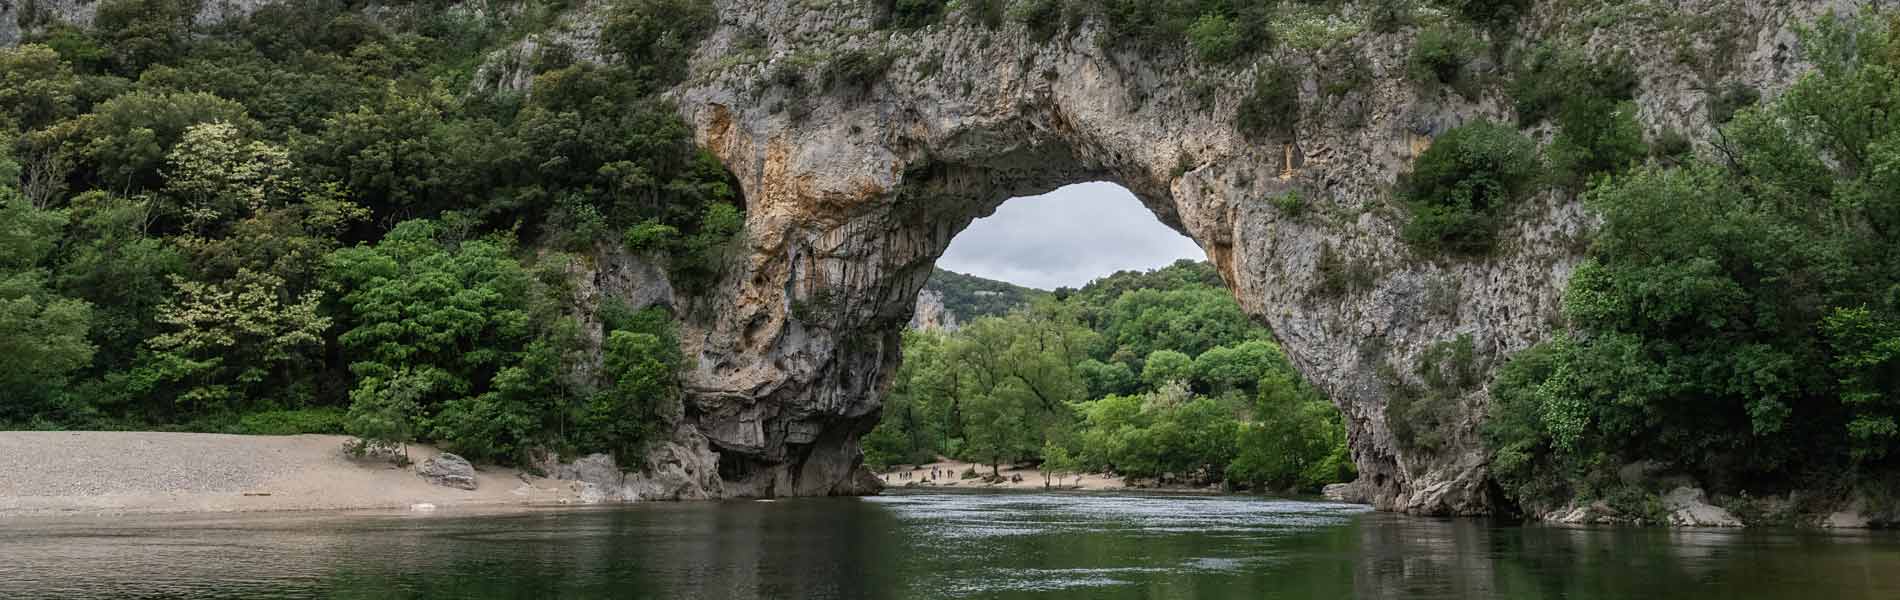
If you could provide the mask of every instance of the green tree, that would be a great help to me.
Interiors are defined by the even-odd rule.
[[[34,208],[10,186],[11,178],[4,177],[14,166],[0,154],[0,222],[6,225],[0,228],[0,352],[7,356],[9,367],[0,371],[0,423],[23,422],[55,408],[49,404],[62,400],[69,374],[90,363],[95,349],[86,336],[92,317],[92,306],[82,300],[60,296],[46,285],[46,273],[42,267],[67,219],[65,213]],[[84,414],[82,406],[67,412]]]
[[[171,150],[192,126],[207,123],[229,123],[244,131],[255,127],[240,104],[205,93],[136,91],[107,100],[96,107],[93,112],[58,124],[29,138],[31,144],[44,148],[54,148],[92,184],[111,190],[144,190],[157,188],[161,182],[160,171]]]
[[[351,393],[352,402],[345,421],[345,430],[355,438],[347,448],[356,456],[388,454],[399,464],[405,465],[410,462],[406,446],[414,440],[422,402],[444,378],[428,369],[416,371],[402,369],[383,376],[369,377]]]
[[[1401,188],[1413,215],[1402,232],[1407,242],[1429,251],[1481,254],[1490,250],[1503,221],[1532,182],[1539,166],[1535,143],[1509,126],[1478,120],[1445,133],[1417,158],[1412,171],[1403,178]]]
[[[584,441],[590,448],[611,450],[623,467],[638,466],[647,446],[661,434],[664,426],[678,418],[681,407],[676,373],[681,361],[677,343],[670,335],[619,330],[611,333],[604,347],[605,369],[612,382],[601,392],[596,394],[589,403],[583,421],[586,432]]]
[[[287,294],[283,280],[273,275],[243,270],[232,279],[212,284],[172,276],[178,293],[161,306],[157,319],[167,330],[147,341],[149,351],[134,374],[136,392],[151,393],[162,389],[179,404],[199,412],[218,412],[247,408],[259,402],[296,402],[299,398],[285,397],[299,376],[313,370],[331,320],[319,313],[320,292],[312,291],[298,298]],[[160,386],[177,385],[175,391]]]
[[[688,60],[700,40],[718,25],[718,16],[712,4],[705,0],[621,0],[610,11],[601,32],[601,42],[619,55],[641,79],[661,87],[672,84],[685,75]]]
[[[18,131],[31,131],[40,129],[77,114],[82,81],[51,47],[35,44],[27,44],[0,50],[0,117],[0,121]]]
[[[1577,332],[1519,354],[1498,373],[1485,435],[1499,479],[1528,509],[1550,508],[1577,497],[1640,497],[1646,491],[1617,476],[1617,465],[1652,459],[1697,479],[1717,493],[1779,493],[1797,481],[1848,482],[1892,470],[1896,380],[1892,375],[1900,272],[1892,226],[1900,221],[1888,165],[1900,165],[1900,125],[1886,108],[1899,85],[1889,21],[1823,21],[1804,39],[1806,56],[1819,67],[1773,103],[1738,113],[1723,131],[1722,162],[1645,167],[1598,182],[1585,201],[1603,222],[1588,259],[1575,270],[1565,294],[1564,313]]]
[[[1172,382],[1185,383],[1192,380],[1193,370],[1193,359],[1184,353],[1172,350],[1158,350],[1145,357],[1142,380],[1150,386],[1157,388]]]

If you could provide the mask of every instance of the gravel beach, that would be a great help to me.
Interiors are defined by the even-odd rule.
[[[512,469],[484,465],[478,470],[476,491],[437,486],[385,460],[349,458],[341,449],[348,437],[327,435],[263,436],[138,432],[0,432],[0,518],[50,514],[217,512],[410,508],[425,503],[439,508],[570,503],[578,501],[578,483],[534,477]],[[418,463],[438,453],[427,446],[410,446],[410,456]]]

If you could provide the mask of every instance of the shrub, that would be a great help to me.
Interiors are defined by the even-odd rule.
[[[1197,19],[1187,32],[1189,43],[1201,60],[1216,63],[1229,61],[1238,56],[1242,44],[1241,33],[1231,19],[1219,14],[1206,14]]]
[[[1497,26],[1503,26],[1515,21],[1529,10],[1530,0],[1434,0],[1440,5],[1455,12],[1470,21]]]
[[[1691,140],[1679,130],[1671,128],[1661,131],[1656,137],[1655,141],[1650,145],[1651,155],[1657,158],[1671,161],[1680,162],[1692,157],[1694,148]]]
[[[1415,384],[1405,380],[1389,367],[1382,369],[1381,374],[1389,390],[1385,415],[1388,428],[1399,442],[1411,448],[1432,452],[1445,448],[1454,433],[1451,429],[1461,418],[1463,395],[1479,388],[1485,369],[1477,359],[1473,339],[1468,335],[1460,335],[1457,339],[1434,344],[1421,354],[1412,372],[1419,382]]]
[[[1412,25],[1415,21],[1412,0],[1375,0],[1367,10],[1366,22],[1371,30],[1378,33],[1393,33]]]
[[[1412,172],[1401,180],[1402,193],[1413,214],[1403,233],[1407,241],[1422,249],[1473,254],[1486,252],[1492,247],[1499,220],[1534,179],[1538,166],[1535,143],[1509,126],[1479,120],[1447,132],[1417,158]]]
[[[1040,42],[1050,40],[1059,32],[1062,25],[1063,6],[1061,0],[1016,0],[1008,9],[1007,16],[1012,20],[1024,25],[1034,39]]]
[[[879,50],[856,49],[841,53],[832,59],[825,67],[822,74],[823,85],[828,89],[837,90],[841,89],[861,93],[867,92],[885,77],[886,73],[896,59],[896,54]]]
[[[1742,82],[1729,82],[1723,86],[1707,100],[1707,108],[1710,122],[1717,125],[1723,125],[1731,121],[1738,112],[1759,102],[1760,94],[1756,89]]]
[[[1317,278],[1313,292],[1316,296],[1324,298],[1333,298],[1370,289],[1376,285],[1378,274],[1373,262],[1368,258],[1343,259],[1330,243],[1322,245],[1316,264]]]
[[[915,29],[924,27],[939,21],[942,17],[947,4],[946,0],[884,0],[887,26],[903,29]]]
[[[404,368],[390,376],[366,378],[351,394],[352,403],[346,417],[345,430],[355,438],[347,447],[354,456],[389,455],[399,464],[408,463],[407,444],[414,440],[422,402],[440,382],[431,370],[413,370]]]
[[[1471,32],[1452,25],[1440,25],[1421,31],[1415,43],[1409,61],[1409,74],[1415,83],[1437,86],[1449,86],[1462,96],[1473,99],[1477,96],[1476,81],[1466,70],[1466,66],[1484,47],[1484,42]]]
[[[1272,201],[1277,209],[1286,217],[1293,218],[1300,216],[1304,212],[1305,203],[1299,190],[1289,190],[1274,197]]]
[[[1563,124],[1550,149],[1551,174],[1555,183],[1579,190],[1594,174],[1619,172],[1640,161],[1650,153],[1644,140],[1642,127],[1636,120],[1637,106],[1632,102],[1608,103],[1603,100],[1570,102],[1561,120]]]
[[[1544,45],[1531,51],[1526,59],[1518,66],[1511,89],[1520,126],[1530,126],[1551,117],[1562,117],[1565,108],[1575,102],[1607,101],[1611,104],[1620,101],[1633,99],[1639,85],[1639,80],[1627,57],[1620,55],[1601,61],[1592,60],[1584,51]]]
[[[1240,103],[1237,126],[1244,135],[1258,139],[1284,139],[1293,135],[1300,119],[1300,107],[1297,75],[1289,68],[1278,66],[1265,66],[1256,78],[1251,93]]]
[[[623,240],[628,250],[636,252],[669,251],[679,242],[680,232],[674,227],[651,219],[626,229]]]
[[[722,274],[744,230],[744,216],[733,204],[718,202],[708,206],[700,221],[698,230],[684,240],[674,256],[672,270],[676,285],[692,294],[697,294],[708,290]]]
[[[644,81],[660,86],[670,85],[685,76],[689,59],[698,42],[716,27],[718,17],[712,4],[706,0],[622,0],[609,12],[601,31],[601,43],[616,53]]]
[[[632,468],[641,464],[647,446],[670,420],[678,404],[676,373],[681,361],[677,342],[664,330],[661,334],[618,330],[610,333],[604,345],[605,372],[612,382],[588,402],[582,421],[581,443],[589,450],[611,452],[623,468]]]

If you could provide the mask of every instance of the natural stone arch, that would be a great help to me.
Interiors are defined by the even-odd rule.
[[[1084,181],[1110,181],[1131,190],[1160,220],[1199,242],[1248,312],[1274,329],[1295,365],[1333,397],[1347,416],[1351,445],[1372,499],[1382,507],[1440,513],[1483,513],[1492,506],[1476,437],[1477,393],[1459,405],[1445,449],[1427,456],[1400,448],[1385,425],[1382,365],[1402,365],[1431,343],[1467,333],[1487,356],[1527,345],[1544,331],[1572,250],[1551,240],[1578,226],[1574,204],[1538,205],[1507,237],[1520,242],[1499,261],[1436,264],[1411,258],[1397,236],[1400,214],[1384,191],[1431,135],[1478,115],[1483,107],[1418,102],[1401,81],[1377,76],[1364,88],[1329,97],[1318,90],[1319,57],[1292,55],[1246,67],[1213,68],[1186,59],[1141,59],[1101,50],[1088,31],[1040,44],[1016,26],[995,31],[958,23],[918,31],[834,39],[833,53],[893,46],[928,50],[898,57],[881,81],[867,89],[830,89],[805,99],[770,75],[799,63],[792,38],[823,28],[866,27],[875,16],[858,7],[803,14],[797,2],[722,3],[728,23],[700,50],[698,77],[672,94],[703,145],[726,162],[749,198],[746,254],[708,309],[689,319],[687,347],[701,362],[689,378],[691,419],[719,451],[727,494],[804,495],[851,492],[858,437],[875,425],[879,397],[898,361],[898,336],[934,263],[959,231],[1006,200]],[[1283,140],[1250,140],[1234,127],[1235,113],[1257,70],[1282,65],[1303,74],[1298,133]],[[774,59],[751,65],[720,65],[748,26],[788,36],[769,40]],[[1312,292],[1340,264],[1358,264],[1377,277],[1339,295],[1320,297]],[[1356,55],[1382,74],[1402,69],[1404,56],[1370,41]],[[1454,293],[1448,315],[1423,309],[1428,285]],[[1302,215],[1287,214],[1268,199],[1298,189],[1309,205]],[[1365,112],[1364,126],[1344,124],[1333,112]]]

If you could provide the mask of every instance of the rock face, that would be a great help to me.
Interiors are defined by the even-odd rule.
[[[1388,392],[1427,348],[1468,335],[1483,373],[1559,328],[1561,292],[1587,241],[1592,221],[1575,198],[1550,193],[1527,202],[1510,219],[1492,256],[1466,260],[1415,256],[1399,238],[1406,212],[1389,191],[1436,135],[1474,119],[1515,122],[1510,99],[1494,88],[1470,98],[1405,81],[1416,26],[1385,34],[1369,28],[1315,43],[1290,43],[1233,65],[1209,65],[1185,50],[1108,50],[1098,18],[1066,24],[1044,41],[1014,21],[991,27],[959,8],[940,24],[909,32],[879,28],[878,2],[714,0],[722,23],[697,50],[689,79],[668,93],[702,145],[723,160],[742,185],[748,210],[744,249],[711,297],[680,308],[684,349],[694,361],[673,436],[635,483],[595,466],[584,469],[607,494],[631,498],[861,494],[859,438],[876,424],[882,394],[900,358],[899,333],[917,313],[917,295],[954,235],[1010,198],[1086,181],[1112,181],[1132,191],[1162,221],[1198,241],[1249,314],[1270,326],[1295,365],[1335,400],[1346,418],[1361,491],[1380,509],[1435,514],[1482,514],[1497,506],[1478,435],[1488,392],[1466,389],[1434,450],[1410,447],[1387,424]],[[1638,118],[1652,134],[1676,130],[1702,140],[1711,129],[1704,101],[1724,83],[1743,83],[1773,95],[1800,73],[1794,27],[1824,13],[1850,13],[1870,4],[1851,0],[1644,0],[1591,13],[1557,0],[1535,0],[1504,45],[1566,38],[1601,56],[1628,51],[1641,80]],[[1265,69],[1288,69],[1298,80],[1293,132],[1270,139],[1243,136],[1235,125],[1242,100]],[[589,292],[653,304],[672,300],[649,264],[604,250],[591,271],[575,273]],[[54,19],[87,24],[97,6],[80,0],[0,1],[0,45],[18,42],[22,24]],[[476,86],[526,86],[521,65],[541,41],[532,37],[492,55]],[[598,59],[599,2],[562,17],[567,27],[548,36],[572,45],[581,58]],[[825,65],[846,55],[889,58],[889,67],[868,82],[831,82]],[[207,0],[197,18],[208,22],[253,10],[262,0]],[[1346,22],[1364,23],[1374,2],[1346,2]],[[1500,69],[1482,57],[1467,68],[1486,76]]]
[[[477,489],[477,482],[474,469],[468,461],[458,455],[450,453],[444,453],[426,460],[416,467],[417,474],[426,480],[436,485],[469,490]]]
[[[1331,501],[1338,502],[1360,504],[1370,503],[1358,482],[1351,483],[1338,483],[1326,485],[1322,490],[1322,496]]]
[[[909,324],[910,329],[933,331],[956,331],[959,325],[956,315],[948,310],[944,303],[942,293],[932,290],[923,290],[918,295],[914,313]]]
[[[1676,488],[1662,497],[1663,509],[1667,511],[1670,525],[1697,527],[1740,527],[1743,523],[1726,509],[1708,504],[1704,490],[1685,486]]]
[[[1510,101],[1495,89],[1470,100],[1403,80],[1415,29],[1383,34],[1367,30],[1319,49],[1284,48],[1240,66],[1209,66],[1179,53],[1105,51],[1095,20],[1040,42],[1017,23],[988,28],[962,12],[917,32],[878,29],[872,2],[717,1],[723,25],[697,52],[692,78],[671,93],[703,146],[723,159],[746,191],[748,252],[703,318],[690,322],[692,411],[718,452],[727,493],[745,496],[843,494],[898,357],[898,331],[915,316],[917,293],[955,234],[1008,199],[1083,181],[1111,181],[1131,190],[1160,220],[1197,240],[1250,314],[1270,325],[1294,363],[1342,408],[1366,495],[1379,508],[1429,514],[1485,514],[1496,506],[1477,433],[1488,395],[1468,389],[1435,451],[1409,447],[1386,426],[1387,372],[1406,379],[1417,356],[1434,345],[1468,335],[1484,372],[1557,329],[1562,289],[1587,240],[1592,221],[1574,198],[1550,193],[1528,202],[1511,218],[1496,254],[1476,261],[1415,257],[1399,237],[1406,213],[1388,191],[1435,135],[1476,119],[1514,122]],[[1709,132],[1704,101],[1717,81],[1739,81],[1774,93],[1800,71],[1790,57],[1794,25],[1854,3],[1691,0],[1645,7],[1686,15],[1715,15],[1720,27],[1663,31],[1644,18],[1586,25],[1559,2],[1536,2],[1515,45],[1568,35],[1600,55],[1629,50],[1641,79],[1640,120],[1652,131]],[[1236,113],[1257,75],[1267,68],[1290,68],[1299,78],[1298,126],[1281,139],[1252,139],[1237,132]],[[890,68],[868,85],[820,85],[823,59],[857,51],[892,58]],[[1661,46],[1729,51],[1700,67]],[[1345,69],[1362,69],[1366,79],[1354,86],[1337,86]],[[1297,192],[1297,211],[1270,200]]]
[[[718,472],[718,456],[712,452],[706,440],[687,425],[676,429],[674,438],[649,451],[643,464],[632,470],[624,470],[610,454],[591,454],[566,463],[555,455],[543,458],[540,468],[550,478],[576,481],[581,483],[580,499],[588,503],[669,500],[700,500],[726,497]]]

